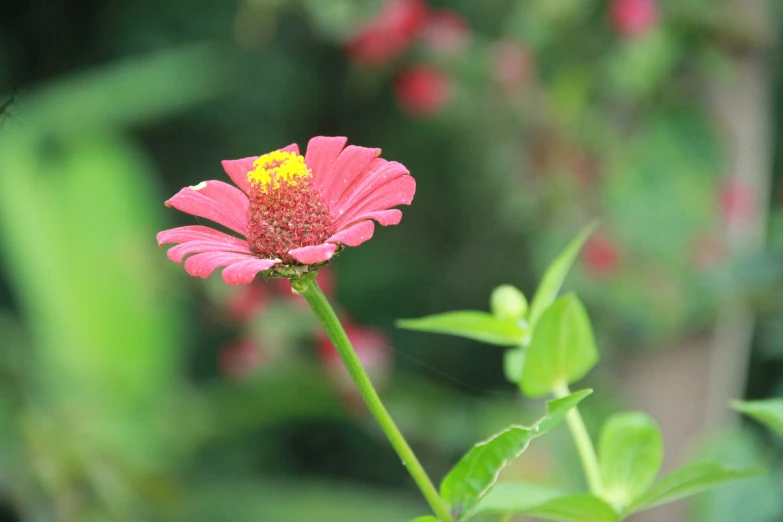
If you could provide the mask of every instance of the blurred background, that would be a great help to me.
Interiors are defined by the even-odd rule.
[[[545,265],[586,222],[602,219],[565,286],[581,294],[595,325],[604,362],[583,381],[597,392],[583,406],[593,429],[610,410],[644,408],[660,422],[666,439],[665,471],[708,453],[744,465],[760,463],[776,471],[639,517],[637,521],[773,522],[783,520],[783,444],[727,409],[729,399],[783,396],[783,224],[780,188],[783,61],[776,45],[783,23],[783,5],[759,0],[282,0],[189,1],[1,0],[0,5],[0,521],[404,521],[428,510],[396,457],[352,390],[330,346],[286,280],[228,288],[217,274],[205,281],[190,277],[155,245],[155,232],[194,221],[162,204],[182,186],[225,177],[219,160],[258,155],[318,135],[344,135],[408,166],[419,189],[400,226],[377,230],[373,241],[345,252],[319,275],[391,411],[436,482],[470,445],[499,428],[541,416],[542,402],[523,400],[503,378],[501,349],[461,339],[393,329],[393,320],[458,309],[487,309],[491,288],[510,282],[530,296]],[[562,429],[533,445],[500,479],[584,487],[568,433]]]

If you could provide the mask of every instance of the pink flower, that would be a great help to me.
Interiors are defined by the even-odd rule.
[[[196,216],[211,220],[242,236],[238,237],[204,226],[186,226],[160,232],[157,236],[158,244],[180,243],[168,250],[168,258],[180,264],[186,256],[185,269],[190,275],[206,278],[218,267],[225,267],[222,276],[227,283],[234,285],[250,283],[258,273],[275,267],[277,273],[289,276],[310,270],[310,266],[325,263],[343,246],[356,246],[371,238],[374,231],[373,219],[383,226],[399,224],[403,213],[393,206],[411,204],[415,191],[415,181],[403,165],[379,158],[382,150],[348,145],[345,137],[314,137],[308,144],[306,155],[301,157],[297,144],[293,144],[264,156],[222,161],[225,171],[239,189],[222,181],[210,180],[183,189],[166,201],[166,205]]]
[[[416,66],[403,71],[398,77],[394,86],[396,96],[398,101],[405,110],[414,116],[423,117],[434,115],[444,108],[452,96],[452,82],[448,75],[439,69],[429,66]]]
[[[471,37],[468,24],[463,18],[454,12],[447,10],[442,10],[431,14],[428,19],[423,35],[425,41],[431,48],[440,53],[447,55],[453,55],[458,53],[467,47]]]
[[[347,335],[358,357],[372,379],[375,386],[383,387],[390,373],[392,364],[390,340],[380,331],[373,328],[357,326],[348,321],[344,321],[344,327]],[[327,370],[340,387],[346,391],[351,390],[356,392],[349,374],[332,343],[324,333],[320,332],[317,341],[318,352]]]
[[[246,377],[253,373],[262,363],[262,354],[255,342],[249,338],[241,338],[233,342],[228,343],[220,350],[218,364],[221,372],[226,378],[237,379]]]
[[[527,83],[530,76],[533,63],[533,59],[531,53],[524,47],[512,41],[501,41],[494,44],[492,48],[493,74],[496,81],[501,85],[509,89],[517,89],[524,86]]]
[[[376,16],[364,25],[347,47],[347,52],[353,60],[365,65],[376,65],[384,63],[392,59],[404,51],[415,38],[423,27],[427,18],[427,7],[423,0],[388,0]]]
[[[739,179],[733,178],[724,183],[720,191],[719,200],[721,214],[725,222],[743,222],[753,217],[756,208],[755,207],[753,195],[748,186]]]
[[[605,277],[611,275],[616,272],[620,264],[620,255],[619,250],[615,242],[609,237],[598,234],[595,234],[589,238],[584,247],[582,259],[586,269],[595,276]]]
[[[629,37],[639,36],[654,27],[658,20],[659,14],[657,0],[612,0],[610,15],[614,27],[623,35]]]

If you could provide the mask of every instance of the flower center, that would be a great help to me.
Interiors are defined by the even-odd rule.
[[[286,264],[298,263],[287,253],[292,249],[321,244],[332,235],[333,221],[329,211],[320,194],[313,185],[311,172],[307,167],[302,156],[291,152],[275,151],[260,157],[254,163],[255,168],[246,175],[251,184],[247,222],[247,239],[251,251],[265,258],[279,258]]]

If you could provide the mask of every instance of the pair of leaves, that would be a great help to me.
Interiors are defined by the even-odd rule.
[[[733,408],[749,416],[768,427],[780,437],[783,438],[783,398],[773,399],[751,401],[735,401],[731,404]]]
[[[464,456],[442,481],[440,489],[441,496],[449,505],[456,518],[461,520],[469,516],[483,498],[492,488],[501,470],[524,451],[532,440],[552,430],[565,416],[568,412],[592,392],[592,390],[583,390],[547,403],[547,414],[530,427],[512,426],[488,439],[477,444]]]

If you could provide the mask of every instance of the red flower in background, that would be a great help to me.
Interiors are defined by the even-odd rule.
[[[452,81],[446,73],[432,66],[415,66],[402,71],[395,81],[394,89],[399,104],[409,113],[418,117],[424,117],[434,115],[443,109],[451,99],[452,93]]]
[[[507,88],[512,89],[520,88],[526,84],[530,76],[533,63],[533,57],[529,50],[517,43],[512,41],[499,41],[492,46],[492,54],[493,76],[497,82]]]
[[[743,222],[753,217],[755,211],[755,207],[753,195],[749,187],[743,182],[737,178],[733,178],[724,183],[721,189],[719,197],[719,203],[721,215],[724,221],[731,223]]]
[[[446,10],[431,13],[423,33],[424,40],[431,48],[440,53],[448,55],[456,54],[465,49],[469,43],[471,36],[468,24],[461,16],[454,12]]]
[[[226,344],[220,350],[218,363],[221,374],[230,379],[238,379],[246,377],[255,372],[260,366],[263,361],[261,351],[252,339],[245,337]]]
[[[604,277],[614,274],[620,266],[620,251],[615,241],[607,236],[599,234],[593,234],[587,241],[583,249],[582,260],[586,269],[595,276]]]
[[[405,50],[416,37],[424,26],[428,15],[427,7],[423,0],[388,0],[374,18],[368,21],[359,31],[347,47],[347,51],[350,57],[357,62],[366,65],[375,65],[382,64],[394,58]]]
[[[610,14],[612,23],[617,30],[623,35],[629,37],[639,36],[652,28],[657,24],[659,16],[659,10],[657,0],[613,0],[611,6]]]
[[[249,319],[256,313],[265,307],[268,301],[268,294],[266,289],[259,281],[252,284],[238,287],[235,291],[230,294],[225,304],[226,311],[231,318],[239,322],[245,321]]]
[[[343,321],[344,327],[347,335],[352,344],[359,359],[376,387],[383,387],[387,380],[392,368],[391,343],[384,333],[374,328],[357,326],[348,321]],[[336,350],[324,332],[320,331],[317,341],[317,348],[321,359],[327,370],[343,393],[354,395],[359,398],[351,379]]]

